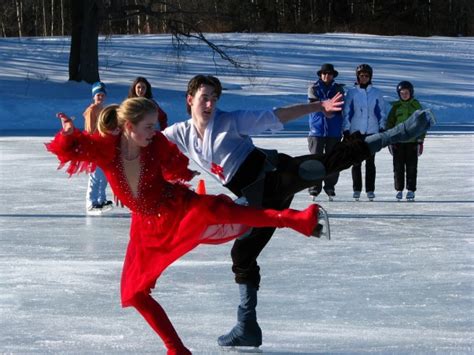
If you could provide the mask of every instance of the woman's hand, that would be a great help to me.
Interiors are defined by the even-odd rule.
[[[62,112],[60,112],[56,114],[57,118],[58,118],[61,120],[63,131],[62,133],[65,135],[69,135],[73,133],[74,130],[73,117],[69,117],[65,114]]]

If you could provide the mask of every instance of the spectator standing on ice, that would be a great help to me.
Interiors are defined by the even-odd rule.
[[[384,131],[385,120],[386,116],[385,111],[385,102],[380,90],[372,86],[373,70],[369,64],[361,64],[356,69],[356,77],[357,81],[354,87],[348,90],[345,100],[343,129],[345,135],[351,134],[358,131],[365,137]],[[367,198],[371,201],[375,198],[375,183],[376,177],[375,154],[369,158],[365,160],[365,190],[367,194]],[[354,164],[352,168],[353,194],[353,198],[358,201],[360,197],[363,185],[362,180],[361,164]]]
[[[341,141],[342,133],[342,124],[343,118],[341,112],[337,112],[325,113],[320,111],[309,114],[309,129],[308,143],[309,151],[313,154],[319,154],[330,153],[336,144]],[[337,93],[344,94],[344,88],[334,80],[338,75],[338,71],[334,69],[333,64],[326,63],[322,65],[320,69],[317,73],[319,79],[308,88],[308,102],[323,101],[333,98]],[[315,199],[320,194],[323,188],[328,197],[331,202],[335,196],[335,187],[339,177],[339,172],[328,176],[323,180],[319,180],[315,185],[309,188],[309,194]]]
[[[417,188],[417,175],[418,157],[423,153],[423,147],[424,135],[389,146],[390,152],[393,156],[394,185],[397,192],[396,197],[397,201],[403,199],[403,191],[405,187],[405,175],[406,177],[406,187],[407,189],[406,198],[409,202],[415,200],[415,192]],[[420,102],[414,98],[414,86],[408,81],[401,81],[397,86],[396,90],[399,97],[398,101],[394,102],[388,116],[386,127],[388,129],[393,127],[405,121],[416,111],[422,109]]]
[[[111,209],[113,204],[106,196],[107,180],[102,169],[98,168],[89,173],[88,185],[86,195],[86,213],[94,215],[99,215],[103,212]],[[105,84],[101,82],[97,82],[92,85],[92,96],[93,102],[90,106],[89,105],[83,114],[85,122],[85,131],[91,135],[93,135],[97,130],[97,124],[99,115],[103,108],[107,94]]]

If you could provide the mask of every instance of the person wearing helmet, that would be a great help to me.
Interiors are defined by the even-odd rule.
[[[361,64],[356,69],[356,75],[357,81],[354,87],[348,90],[345,100],[343,114],[344,118],[343,123],[344,136],[347,137],[348,135],[358,131],[365,137],[378,133],[384,130],[385,120],[386,116],[385,109],[385,102],[380,90],[372,86],[372,82],[373,70],[369,64]],[[376,172],[375,154],[365,161],[365,189],[369,200],[373,201],[374,197]],[[353,198],[358,202],[362,189],[362,179],[361,164],[355,164],[352,168],[353,192]]]
[[[342,113],[338,112],[325,113],[323,112],[312,112],[309,116],[309,126],[310,130],[308,138],[308,143],[309,151],[313,154],[319,154],[330,153],[336,144],[341,141],[342,135]],[[317,73],[319,79],[308,88],[308,102],[323,101],[333,98],[338,93],[344,94],[344,90],[341,84],[336,83],[334,79],[338,76],[338,72],[331,63],[324,63]],[[335,195],[335,186],[339,177],[339,172],[326,177],[324,180],[324,190],[328,196],[329,200],[332,201]],[[314,187],[309,188],[309,194],[313,197],[313,201],[319,195],[322,190],[322,180],[319,180]]]
[[[403,197],[403,192],[405,185],[405,173],[406,175],[406,186],[407,190],[406,199],[409,201],[414,201],[417,182],[417,169],[418,157],[423,153],[423,145],[424,135],[389,146],[389,150],[393,157],[394,185],[396,192],[396,199],[400,201]],[[408,81],[401,81],[396,88],[399,100],[394,102],[388,116],[386,127],[388,129],[393,127],[405,121],[416,111],[422,109],[420,102],[414,98],[414,86]]]

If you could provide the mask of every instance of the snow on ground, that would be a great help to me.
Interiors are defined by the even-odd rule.
[[[376,201],[352,202],[350,171],[345,171],[338,182],[336,202],[319,201],[330,213],[333,236],[331,241],[308,239],[286,229],[278,231],[259,259],[263,277],[257,314],[264,333],[264,354],[365,353],[473,353],[474,320],[473,266],[474,164],[473,106],[474,98],[473,38],[442,38],[388,37],[346,34],[308,35],[227,34],[213,38],[241,43],[256,39],[255,46],[248,54],[259,66],[246,74],[226,67],[219,60],[216,70],[206,49],[198,45],[177,63],[166,36],[117,36],[100,42],[101,77],[109,86],[108,102],[119,102],[125,95],[134,76],[143,75],[151,80],[155,95],[174,122],[185,118],[183,93],[188,79],[197,73],[217,73],[226,88],[220,103],[223,109],[272,107],[306,100],[306,89],[322,62],[333,62],[340,73],[338,81],[351,86],[355,65],[366,61],[375,67],[375,84],[382,89],[388,101],[395,99],[394,87],[403,78],[413,81],[417,96],[425,106],[433,109],[440,123],[427,137],[424,155],[420,158],[417,200],[413,203],[394,201],[392,162],[386,149],[377,155]],[[0,353],[45,353],[112,354],[165,353],[159,339],[133,309],[121,309],[119,299],[120,272],[128,238],[129,216],[126,210],[116,208],[104,217],[87,217],[84,213],[86,176],[67,178],[65,173],[56,171],[57,162],[42,145],[59,125],[53,114],[61,109],[79,118],[90,101],[90,85],[67,82],[68,39],[61,38],[0,39],[0,202]],[[233,326],[239,294],[230,269],[230,245],[201,246],[170,267],[159,280],[153,295],[162,303],[186,344],[197,354],[219,354],[215,339]],[[305,118],[289,125],[283,134],[255,138],[257,145],[296,155],[307,153],[306,139],[299,133],[307,129]],[[302,208],[311,202],[305,191],[297,194],[292,207]],[[206,174],[208,193],[227,192]]]
[[[209,35],[218,44],[243,46],[248,43],[252,44],[247,51],[240,52],[230,49],[230,53],[242,61],[250,60],[256,66],[248,71],[238,71],[212,55],[205,45],[198,44],[184,51],[178,59],[171,45],[170,35],[140,36],[117,36],[101,39],[99,43],[101,80],[108,84],[108,103],[119,102],[126,97],[129,86],[136,76],[146,76],[154,88],[154,95],[173,121],[181,121],[186,117],[184,97],[187,82],[194,75],[201,73],[217,74],[227,89],[221,101],[221,109],[251,108],[264,108],[306,101],[307,86],[314,81],[317,71],[323,62],[332,62],[340,73],[337,80],[350,88],[354,82],[356,65],[367,62],[374,67],[374,85],[381,88],[388,102],[396,99],[396,85],[402,80],[410,80],[414,84],[416,95],[425,106],[433,109],[441,124],[473,125],[474,87],[474,41],[473,37],[461,38],[435,37],[426,38],[399,36],[392,37],[350,34],[301,35],[279,34],[237,34]],[[0,133],[7,135],[9,130],[24,130],[55,129],[57,122],[53,119],[56,112],[62,110],[80,118],[84,109],[90,102],[90,85],[84,83],[68,82],[69,39],[61,37],[45,38],[0,38],[0,97]],[[306,118],[287,126],[292,129],[307,130]]]

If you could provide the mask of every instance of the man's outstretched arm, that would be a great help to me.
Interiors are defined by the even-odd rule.
[[[324,101],[320,101],[308,103],[292,105],[275,109],[274,112],[281,122],[285,123],[295,119],[313,112],[317,112],[322,111],[326,115],[331,112],[336,112],[341,111],[344,103],[342,94],[338,92],[332,99]]]

